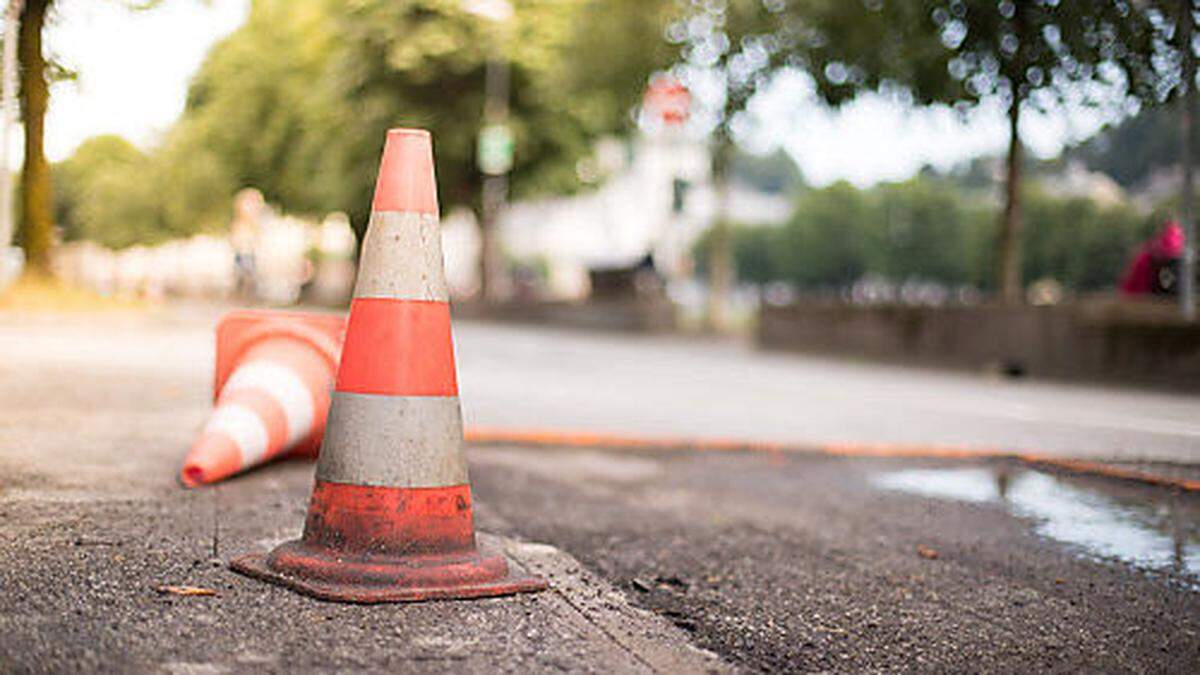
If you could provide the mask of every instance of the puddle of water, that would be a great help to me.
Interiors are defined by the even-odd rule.
[[[1094,556],[1119,559],[1143,568],[1174,571],[1200,577],[1200,517],[1194,509],[1190,511],[1165,494],[1162,500],[1137,501],[1083,488],[1052,475],[1029,470],[971,468],[946,470],[905,470],[878,475],[873,481],[878,487],[935,498],[977,503],[1002,503],[1015,515],[1033,520],[1035,533],[1061,542],[1077,546]]]

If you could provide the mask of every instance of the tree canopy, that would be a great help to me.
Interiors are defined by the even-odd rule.
[[[386,129],[398,126],[419,126],[433,131],[442,206],[478,207],[480,176],[475,166],[475,143],[482,122],[486,62],[490,59],[508,60],[512,76],[511,122],[516,140],[512,184],[515,195],[571,191],[581,187],[576,168],[599,136],[629,132],[635,122],[632,113],[652,72],[670,64],[671,51],[662,34],[674,7],[672,0],[559,0],[513,0],[513,19],[499,24],[471,13],[461,0],[256,0],[244,25],[214,46],[191,82],[183,115],[156,146],[145,153],[110,136],[91,140],[54,170],[65,191],[55,204],[68,237],[86,236],[116,247],[222,226],[229,218],[232,194],[242,187],[253,186],[286,212],[315,215],[344,210],[360,229],[365,226]]]
[[[1082,160],[1091,169],[1104,172],[1126,188],[1132,188],[1141,184],[1158,170],[1177,166],[1181,158],[1180,136],[1175,111],[1162,107],[1147,108],[1136,115],[1103,129],[1099,133],[1069,149],[1066,156]],[[1193,130],[1193,144],[1200,140],[1200,127]]]
[[[964,284],[993,289],[995,280],[985,272],[995,260],[989,200],[963,190],[953,177],[926,176],[861,190],[845,182],[799,193],[792,219],[782,226],[743,225],[732,228],[732,247],[739,279],[759,284],[782,280],[805,290],[844,289],[870,274],[899,284],[908,281],[933,281],[949,286]],[[1054,278],[1073,291],[1112,289],[1133,250],[1161,224],[1162,213],[1144,214],[1128,206],[1102,206],[1085,197],[1060,197],[1033,184],[1026,187],[1026,217],[1030,226],[1023,231],[1023,275],[1028,279]],[[702,262],[712,237],[699,241],[697,256]]]
[[[1020,116],[1027,103],[1046,110],[1064,101],[1092,105],[1158,100],[1161,73],[1154,56],[1160,53],[1160,34],[1154,15],[1124,0],[1082,0],[1068,3],[1057,0],[872,0],[864,2],[806,0],[790,18],[797,26],[792,62],[811,72],[822,98],[837,105],[865,90],[885,89],[897,92],[919,104],[942,103],[967,107],[993,97],[1002,100],[1008,109],[1010,133],[1005,204],[999,228],[998,284],[1006,301],[1017,302],[1022,296],[1021,170]]]
[[[511,177],[516,194],[573,190],[578,184],[575,167],[599,135],[624,131],[649,73],[667,63],[670,56],[661,35],[670,5],[666,0],[609,2],[516,0],[512,20],[499,24],[471,14],[462,2],[446,0],[336,2],[332,0],[259,0],[246,24],[214,49],[194,79],[185,113],[175,133],[180,139],[197,139],[224,164],[236,184],[260,187],[268,199],[296,212],[347,211],[360,227],[364,225],[386,128],[417,125],[433,131],[442,204],[476,206],[479,176],[474,164],[476,138],[482,121],[485,65],[489,58],[507,59],[512,73],[511,121],[516,139],[515,163]]]

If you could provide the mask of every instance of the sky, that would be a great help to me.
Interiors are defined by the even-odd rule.
[[[189,81],[211,46],[237,28],[246,18],[250,0],[171,0],[150,11],[132,11],[120,0],[60,0],[46,39],[50,53],[78,73],[78,80],[54,86],[47,124],[47,152],[52,161],[64,160],[86,138],[107,132],[122,135],[145,149],[151,147],[182,111]],[[863,187],[882,180],[905,179],[926,163],[945,169],[978,155],[1002,153],[1007,143],[1007,125],[999,105],[982,106],[965,120],[947,108],[912,110],[880,96],[866,96],[835,113],[819,105],[803,75],[782,77],[752,108],[754,123],[744,139],[752,149],[768,150],[781,145],[796,159],[810,184],[823,185],[843,178]],[[1085,111],[1069,115],[1027,115],[1021,128],[1025,143],[1037,156],[1057,155],[1064,142],[1081,139],[1098,129],[1104,119]],[[20,164],[19,137],[11,155],[14,169]]]
[[[182,112],[190,77],[198,69],[210,47],[244,22],[248,12],[249,0],[167,0],[151,11],[129,10],[127,0],[58,0],[46,38],[49,53],[78,73],[77,81],[60,83],[53,88],[47,122],[46,151],[52,162],[67,158],[81,142],[94,135],[109,133],[119,134],[143,147],[150,147]]]

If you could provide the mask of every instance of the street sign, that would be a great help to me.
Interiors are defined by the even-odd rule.
[[[665,76],[658,76],[649,85],[644,95],[644,106],[650,114],[656,117],[668,126],[681,125],[688,117],[691,100],[691,95],[687,88],[673,77]]]
[[[499,124],[492,124],[483,127],[480,132],[477,145],[477,164],[481,172],[488,175],[503,175],[510,171],[513,165],[514,141],[512,131],[507,125]]]

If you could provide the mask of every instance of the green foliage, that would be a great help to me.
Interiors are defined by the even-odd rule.
[[[662,36],[674,0],[555,1],[514,0],[515,17],[502,25],[468,13],[461,0],[256,0],[245,25],[215,46],[193,79],[183,116],[148,157],[127,157],[107,146],[112,176],[102,177],[87,154],[107,154],[95,148],[59,167],[71,192],[59,203],[60,220],[70,233],[124,246],[221,226],[228,222],[232,195],[240,187],[254,186],[284,211],[318,216],[336,210],[348,212],[359,229],[365,226],[386,129],[398,126],[423,126],[433,132],[442,207],[478,205],[480,177],[475,167],[475,141],[482,122],[486,62],[499,57],[511,64],[511,122],[516,138],[515,166],[510,177],[514,195],[577,190],[576,165],[600,135],[627,131],[649,74],[669,63],[670,51]]]
[[[1091,169],[1105,172],[1125,188],[1134,187],[1150,177],[1156,170],[1176,166],[1181,158],[1181,145],[1177,111],[1169,108],[1157,107],[1143,110],[1138,114],[1103,130],[1091,138],[1066,152],[1066,156],[1080,159]],[[1193,144],[1200,144],[1200,126],[1193,128]]]
[[[839,182],[826,188],[806,192],[799,198],[792,220],[782,229],[778,246],[777,263],[782,277],[801,286],[830,285],[848,285],[875,266],[881,231],[873,220],[873,196],[845,182]]]
[[[995,263],[995,222],[985,201],[966,194],[950,181],[937,178],[918,178],[861,190],[845,182],[803,192],[797,200],[793,218],[782,227],[742,226],[732,228],[733,251],[740,280],[759,284],[782,279],[808,289],[848,286],[868,273],[900,282],[909,279],[935,281],[950,285],[968,284],[990,289],[990,271]],[[1079,197],[1059,198],[1034,187],[1025,192],[1027,224],[1022,241],[1027,252],[1022,273],[1026,282],[1049,276],[1076,290],[1112,288],[1137,245],[1153,232],[1160,219],[1157,214],[1147,216],[1127,206],[1101,207],[1090,199]],[[711,242],[707,235],[698,242],[694,256],[704,262]]]
[[[974,247],[982,224],[988,222],[987,216],[960,195],[955,188],[945,183],[927,180],[914,180],[907,182],[880,186],[875,192],[878,200],[878,213],[883,231],[882,244],[878,249],[883,258],[876,264],[885,276],[896,279],[916,278],[933,279],[949,283],[963,283],[971,280]]]
[[[1073,2],[1054,0],[875,0],[871,2],[832,0],[810,0],[794,5],[795,20],[805,22],[806,29],[798,35],[791,61],[811,72],[819,93],[828,101],[837,105],[868,89],[891,88],[905,93],[918,103],[974,104],[986,97],[996,95],[1046,106],[1063,97],[1083,96],[1088,102],[1101,103],[1114,92],[1152,99],[1159,76],[1153,60],[1158,35],[1151,17],[1125,0],[1081,0]]]
[[[1101,207],[1091,200],[1080,197],[1058,198],[1035,188],[1026,192],[1026,226],[1023,244],[1026,253],[1023,263],[1023,276],[1028,281],[1051,276],[1070,288],[1085,289],[1099,289],[1113,286],[1138,245],[1153,233],[1160,219],[1141,214],[1127,206]]]
[[[66,239],[86,238],[113,247],[121,247],[156,238],[161,230],[154,186],[146,181],[150,159],[134,146],[120,137],[108,135],[91,138],[80,145],[71,158],[54,166],[53,173],[57,187],[55,205],[56,220],[64,225]]]
[[[730,228],[732,249],[738,278],[745,282],[757,284],[763,284],[779,279],[778,271],[781,267],[777,261],[778,230],[772,227],[740,225]],[[714,230],[710,229],[704,233],[696,243],[693,251],[698,273],[702,276],[707,276]]]
[[[183,124],[222,160],[238,185],[254,185],[286,210],[313,213],[346,210],[360,227],[365,224],[385,130],[397,126],[421,126],[433,131],[442,205],[477,205],[480,177],[474,165],[476,136],[483,120],[485,66],[489,58],[504,58],[511,66],[511,122],[517,142],[511,182],[515,195],[576,189],[575,165],[599,134],[624,131],[649,73],[666,62],[667,54],[660,36],[668,1],[558,2],[516,0],[513,20],[501,25],[473,15],[458,0],[362,0],[348,4],[326,0],[264,0],[255,4],[248,23],[215,48],[195,79]]]
[[[201,148],[187,146],[183,140],[173,137],[152,154],[145,154],[120,136],[105,135],[84,141],[71,157],[53,167],[54,182],[59,187],[55,194],[55,219],[63,228],[66,239],[89,239],[113,248],[160,241],[220,227],[229,217],[229,202],[212,200],[212,195],[228,194],[230,185],[212,155]]]

